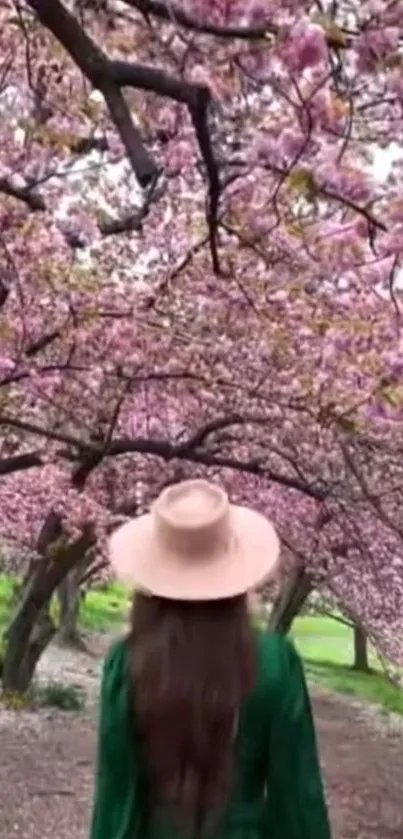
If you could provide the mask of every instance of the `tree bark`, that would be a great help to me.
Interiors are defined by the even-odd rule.
[[[7,660],[7,652],[4,660],[3,671],[3,688],[6,693],[16,693],[23,694],[27,692],[31,684],[36,666],[43,652],[54,636],[56,628],[51,618],[48,603],[38,614],[29,637],[29,643],[21,644],[28,621],[21,625],[21,631],[18,637],[9,635],[9,643],[14,641],[16,651],[25,647],[25,652],[17,663],[14,655],[11,660],[12,670],[10,670],[10,660]]]
[[[311,580],[303,567],[297,566],[286,579],[273,605],[269,619],[269,628],[282,634],[287,634],[290,630],[294,620],[300,612],[309,595],[311,594],[313,587]]]
[[[368,648],[367,637],[361,628],[356,624],[354,624],[354,660],[353,669],[362,673],[370,673],[371,669],[369,664],[368,653]]]
[[[78,628],[78,624],[81,596],[80,590],[81,570],[81,564],[71,570],[62,581],[57,590],[57,594],[60,610],[58,634],[58,639],[61,644],[68,646],[82,646],[81,637]]]
[[[81,562],[92,541],[92,535],[89,529],[73,543],[64,546],[60,540],[62,534],[60,520],[52,514],[45,523],[41,537],[39,547],[43,549],[41,558],[31,566],[31,574],[26,578],[25,587],[19,605],[6,634],[6,647],[3,665],[3,689],[5,693],[25,693],[29,690],[38,660],[57,629],[50,618],[50,605],[51,597],[69,571]]]

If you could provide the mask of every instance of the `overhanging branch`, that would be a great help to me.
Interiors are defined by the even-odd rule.
[[[4,177],[0,179],[0,192],[23,202],[33,211],[43,211],[46,209],[46,205],[43,196],[29,185],[18,186],[13,184],[12,180]]]
[[[158,69],[130,62],[116,60],[108,61],[108,74],[111,80],[118,88],[127,87],[132,87],[157,94],[161,96],[170,98],[179,103],[185,104],[189,107],[197,106],[200,96],[204,96],[208,101],[210,97],[209,88],[204,85],[190,83],[170,75]]]
[[[152,16],[190,31],[227,40],[244,40],[253,42],[266,40],[270,37],[274,38],[280,34],[281,28],[268,19],[259,24],[243,25],[220,25],[198,20],[180,9],[176,3],[166,2],[162,0],[122,0],[126,5],[137,10],[146,18]],[[348,30],[330,28],[325,34],[328,46],[338,52],[349,47],[354,39]]]
[[[0,476],[3,476],[35,467],[38,467],[42,465],[42,459],[39,452],[32,452],[30,453],[22,454],[8,457],[0,458]]]
[[[159,70],[130,62],[111,60],[86,32],[71,12],[58,0],[27,0],[30,7],[34,10],[40,21],[62,45],[91,84],[102,93],[112,120],[125,148],[133,170],[140,184],[144,188],[153,184],[159,176],[159,168],[144,146],[139,132],[134,123],[121,88],[128,87],[149,91],[187,106],[192,119],[209,184],[207,218],[210,246],[214,270],[219,273],[217,245],[217,215],[220,192],[220,182],[217,164],[213,152],[208,126],[208,111],[211,99],[208,86],[189,83]]]
[[[330,491],[322,485],[316,485],[298,476],[294,477],[277,472],[257,459],[242,460],[235,457],[216,454],[197,447],[205,443],[208,435],[224,428],[253,421],[251,417],[244,418],[232,416],[208,424],[182,443],[173,443],[169,441],[149,438],[118,438],[97,446],[83,441],[70,435],[44,428],[33,423],[2,415],[0,419],[0,426],[13,428],[43,439],[63,444],[66,448],[59,452],[60,458],[75,462],[74,473],[75,481],[81,482],[81,469],[86,475],[105,459],[130,454],[146,455],[158,457],[165,461],[182,460],[209,468],[229,469],[260,477],[266,480],[297,491],[315,500],[324,500]],[[35,452],[30,455],[25,455],[26,461],[15,459],[14,469],[1,470],[3,461],[0,460],[0,475],[23,469],[41,465],[41,456]]]
[[[26,0],[40,21],[64,47],[83,74],[103,95],[112,119],[125,147],[133,169],[141,186],[146,187],[158,176],[158,167],[142,143],[139,131],[134,124],[127,106],[118,86],[114,82],[110,72],[110,62],[105,54],[85,31],[71,12],[58,0]]]
[[[264,39],[269,35],[277,35],[278,27],[268,21],[256,26],[222,26],[198,21],[179,8],[174,4],[161,2],[161,0],[124,0],[125,4],[137,10],[145,16],[151,15],[165,21],[174,23],[190,31],[206,34],[229,40],[239,39],[257,41]]]

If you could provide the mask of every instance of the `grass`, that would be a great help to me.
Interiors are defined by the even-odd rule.
[[[86,701],[85,691],[80,686],[73,684],[66,684],[54,681],[43,685],[34,685],[31,694],[31,700],[33,705],[37,707],[54,707],[64,711],[78,711],[84,708]]]
[[[305,658],[304,661],[306,674],[309,682],[326,688],[333,692],[352,696],[357,698],[380,706],[387,712],[393,712],[403,715],[403,691],[393,684],[380,672],[365,674],[353,671],[351,667],[335,663],[331,661],[319,661]]]
[[[319,661],[330,661],[335,664],[346,665],[350,664],[353,660],[354,653],[353,634],[349,627],[337,620],[320,616],[311,616],[296,619],[291,633],[301,654],[308,659],[313,658]],[[369,655],[371,666],[376,667],[377,663],[377,657],[375,651],[370,648]]]
[[[125,588],[115,582],[107,587],[98,588],[88,592],[81,605],[80,612],[80,625],[82,630],[86,632],[101,632],[118,631],[125,619],[130,607],[130,599]],[[15,581],[8,575],[0,574],[0,639],[8,624],[13,607],[15,587]],[[57,621],[57,604],[53,603],[52,611]]]
[[[336,692],[353,696],[380,705],[387,711],[393,711],[403,714],[403,691],[389,682],[382,672],[375,652],[370,649],[370,663],[375,672],[368,674],[360,674],[351,669],[353,658],[353,636],[351,630],[338,621],[324,617],[303,617],[296,620],[293,627],[292,636],[298,649],[304,660],[307,676],[311,683],[320,685]],[[80,610],[80,626],[84,632],[118,632],[126,619],[130,605],[130,599],[125,588],[116,583],[106,587],[98,588],[87,593]],[[13,602],[14,586],[13,579],[0,573],[0,639],[8,623]],[[58,687],[50,686],[50,693],[55,695],[53,699],[63,704],[65,692]]]
[[[7,625],[12,607],[15,582],[9,576],[4,574],[0,574],[0,638],[1,638]]]
[[[33,683],[29,691],[25,694],[9,692],[2,695],[2,701],[5,706],[11,710],[18,711],[29,709],[34,709],[48,707],[53,707],[63,711],[78,711],[84,709],[86,702],[86,694],[83,688],[78,685],[72,684],[67,684],[55,681],[51,681],[45,684]]]
[[[130,607],[130,598],[125,588],[117,583],[112,583],[108,587],[96,589],[88,592],[81,607],[80,622],[83,629],[89,632],[103,632],[119,630],[126,618]]]
[[[353,696],[382,706],[385,710],[403,714],[403,691],[389,681],[383,673],[374,649],[369,648],[369,663],[374,672],[365,674],[352,670],[354,652],[353,643],[353,633],[349,628],[338,621],[327,617],[304,617],[296,619],[291,633],[297,648],[304,660],[306,673],[309,681],[327,688],[332,691]]]

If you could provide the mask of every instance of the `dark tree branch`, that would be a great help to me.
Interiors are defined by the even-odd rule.
[[[165,461],[181,460],[207,467],[228,469],[258,476],[283,486],[296,490],[309,497],[322,501],[328,497],[330,490],[322,485],[315,485],[299,477],[292,477],[278,473],[256,459],[240,460],[235,457],[218,455],[204,450],[197,450],[197,445],[204,441],[207,435],[225,427],[224,418],[210,424],[205,432],[202,428],[187,441],[175,444],[165,440],[142,438],[118,438],[97,446],[82,441],[69,435],[43,428],[32,423],[3,415],[0,419],[0,426],[11,427],[50,440],[62,443],[67,446],[67,450],[59,453],[61,457],[76,461],[77,466],[73,473],[73,484],[77,489],[81,489],[89,473],[99,465],[106,458],[129,454],[152,455],[160,458]],[[232,417],[227,418],[226,427],[253,421],[252,417],[236,418]],[[42,464],[39,462],[23,464],[19,469]],[[256,422],[264,423],[263,418],[256,417]]]
[[[132,87],[157,94],[164,97],[170,98],[179,103],[184,104],[191,108],[197,106],[201,95],[209,102],[210,94],[208,87],[203,85],[190,83],[175,77],[155,68],[129,62],[115,60],[108,62],[108,75],[116,87]]]
[[[196,430],[196,432],[181,446],[183,451],[190,450],[200,447],[206,442],[208,437],[233,425],[242,425],[248,420],[239,414],[235,414],[217,418],[208,423]],[[266,420],[262,418],[261,422],[265,422]]]
[[[148,206],[145,212],[142,208],[135,212],[117,219],[105,219],[99,222],[98,227],[101,234],[105,236],[119,235],[119,234],[131,232],[136,232],[141,233],[143,228],[143,223],[149,212]]]
[[[384,222],[374,216],[367,207],[358,204],[354,201],[345,196],[339,194],[328,188],[324,185],[323,186],[314,182],[313,189],[319,194],[329,199],[337,202],[348,207],[365,218],[368,223],[368,229],[370,234],[375,228],[387,232],[387,227]],[[286,178],[291,174],[291,170],[283,169],[274,165],[264,163],[262,167],[274,172],[282,177]]]
[[[278,27],[268,21],[258,26],[230,26],[226,27],[207,23],[201,23],[184,12],[174,4],[161,2],[160,0],[124,0],[125,4],[136,9],[145,16],[152,15],[162,20],[174,23],[188,30],[223,38],[228,40],[239,39],[256,41],[264,39],[269,35],[276,35],[278,32]]]
[[[312,188],[315,195],[319,195],[336,202],[352,210],[365,218],[368,224],[368,228],[369,238],[372,240],[376,230],[388,231],[387,225],[380,219],[374,215],[368,207],[358,204],[350,198],[337,193],[323,185],[317,183],[313,180]],[[260,165],[264,170],[272,172],[280,177],[284,183],[291,174],[294,166],[287,168],[275,165],[266,161],[262,161]],[[250,166],[246,158],[234,158],[224,162],[234,167],[244,168],[246,172]],[[234,235],[238,235],[236,230],[232,228],[226,228]],[[244,243],[250,245],[250,243],[246,242]]]
[[[36,356],[36,355],[47,347],[60,337],[60,330],[54,330],[46,334],[45,334],[35,341],[32,341],[25,349],[25,355],[29,358]]]
[[[33,9],[41,23],[47,28],[62,45],[72,58],[83,74],[103,95],[110,112],[111,118],[114,123],[128,154],[132,166],[140,185],[144,187],[151,183],[158,175],[158,168],[142,143],[139,131],[134,125],[129,109],[118,86],[114,82],[110,72],[110,63],[106,55],[88,35],[70,11],[58,0],[27,0],[29,6]]]
[[[50,546],[58,539],[61,537],[63,532],[62,527],[62,520],[60,515],[53,511],[51,511],[47,516],[41,528],[36,545],[36,549],[39,554],[45,555]]]
[[[92,137],[78,136],[73,139],[69,145],[71,152],[77,155],[84,156],[95,150],[103,153],[108,151],[109,145],[106,137]]]
[[[127,103],[119,87],[107,84],[103,84],[101,89],[112,120],[119,134],[133,169],[140,184],[144,188],[154,183],[161,172],[144,148],[139,130],[135,126]]]
[[[394,532],[401,538],[403,537],[403,529],[396,523],[392,519],[385,510],[379,497],[369,488],[362,472],[356,463],[353,455],[350,451],[348,445],[341,439],[339,443],[340,448],[347,465],[352,474],[355,478],[360,489],[365,499],[375,510],[380,519],[388,528]]]
[[[207,221],[209,232],[209,241],[213,267],[215,273],[220,274],[220,269],[217,243],[218,211],[221,188],[218,169],[214,156],[207,123],[207,111],[211,94],[207,95],[205,91],[201,90],[198,96],[196,104],[191,106],[190,111],[196,134],[202,154],[207,173],[209,184],[208,206],[207,213]]]
[[[142,231],[143,222],[148,215],[151,201],[147,200],[142,207],[134,213],[129,214],[117,219],[103,219],[98,222],[98,228],[101,235],[107,236],[130,232],[134,231],[138,232]],[[19,188],[13,187],[3,179],[0,179],[0,191],[17,200],[21,201],[27,205],[31,211],[46,211],[47,207],[45,199],[42,195],[36,191],[36,185],[34,184]],[[69,231],[63,233],[68,244],[72,247],[78,247],[80,243],[76,239],[72,233]],[[8,296],[8,292],[4,285],[0,281],[0,306],[5,302]],[[2,290],[4,287],[4,294],[2,299]],[[34,354],[27,351],[27,355]]]
[[[12,428],[30,434],[36,435],[45,439],[61,443],[74,448],[83,454],[89,451],[96,451],[96,449],[88,444],[83,443],[70,435],[48,429],[42,428],[33,423],[4,415],[0,417],[0,427]]]
[[[219,274],[219,265],[217,243],[217,216],[220,193],[220,183],[218,169],[214,156],[208,128],[208,114],[211,98],[208,86],[189,83],[156,69],[128,62],[111,60],[89,36],[69,10],[58,0],[26,0],[43,25],[51,32],[67,51],[86,78],[102,93],[110,113],[111,118],[119,134],[139,183],[143,188],[156,183],[159,173],[159,169],[144,147],[138,130],[135,126],[128,106],[121,89],[129,86],[169,98],[187,106],[192,119],[209,182],[207,217],[211,253],[214,271]]]
[[[143,228],[143,223],[149,214],[150,208],[152,204],[159,200],[163,192],[163,187],[157,188],[157,181],[149,188],[146,198],[142,206],[133,213],[130,213],[117,219],[104,219],[98,223],[98,227],[101,234],[105,236],[116,235],[135,231],[141,233]]]
[[[93,582],[97,575],[105,571],[108,567],[106,559],[101,559],[90,565],[84,572],[81,578],[80,583],[80,588],[84,588],[89,582]]]
[[[347,627],[352,630],[354,629],[354,623],[346,618],[338,615],[333,612],[326,609],[322,609],[319,607],[314,606],[312,612],[316,615],[321,615],[337,622]]]
[[[41,466],[42,464],[42,459],[39,452],[33,452],[14,456],[0,458],[0,476],[9,474],[31,468]]]
[[[181,10],[176,3],[166,2],[162,0],[124,0],[125,4],[137,10],[145,17],[153,16],[165,21],[182,27],[187,30],[228,40],[234,40],[261,41],[278,35],[280,31],[279,27],[267,20],[260,24],[256,25],[222,26],[199,21]],[[353,40],[351,34],[341,30],[337,32],[331,31],[325,33],[328,46],[338,53],[350,46]]]
[[[217,219],[221,187],[220,183],[218,166],[215,160],[208,127],[208,110],[211,99],[210,92],[207,86],[194,84],[172,77],[161,71],[151,68],[121,61],[114,61],[109,64],[114,83],[120,87],[125,86],[130,86],[147,91],[151,91],[173,99],[188,106],[205,167],[209,184],[207,218],[209,233],[209,239],[213,268],[216,273],[220,273],[217,243]]]
[[[9,289],[8,287],[0,277],[0,311],[7,301],[9,294]]]
[[[42,195],[37,192],[34,188],[29,185],[19,186],[13,184],[11,179],[5,178],[0,178],[0,192],[23,202],[33,211],[46,211],[46,205]]]

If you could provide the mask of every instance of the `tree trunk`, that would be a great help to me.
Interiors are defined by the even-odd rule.
[[[282,634],[287,634],[290,630],[295,617],[299,614],[303,606],[313,589],[312,582],[303,567],[297,566],[286,579],[273,605],[269,619],[269,628]]]
[[[59,520],[55,516],[49,517],[43,529],[48,531],[47,544],[42,557],[31,566],[31,572],[25,581],[25,588],[16,612],[6,633],[6,646],[3,667],[3,689],[5,693],[25,693],[29,690],[38,660],[54,634],[55,628],[50,616],[50,603],[52,595],[70,570],[81,562],[91,542],[91,533],[87,531],[71,545],[62,545],[60,541],[61,532]]]
[[[31,624],[29,609],[24,613],[25,620],[21,620],[9,633],[7,637],[7,647],[3,665],[3,689],[5,693],[16,693],[23,694],[27,692],[31,684],[37,663],[43,652],[54,636],[56,628],[50,616],[49,609],[49,603],[36,616],[35,623],[29,634],[28,628]]]
[[[81,596],[80,591],[81,569],[81,564],[71,570],[58,587],[57,594],[60,610],[58,638],[61,644],[68,646],[82,646],[81,637],[78,628],[78,624]]]
[[[3,665],[3,690],[7,693],[26,693],[30,686],[36,665],[40,656],[54,634],[55,630],[49,611],[50,599],[41,606],[36,601],[36,593],[40,585],[39,575],[37,570],[28,583],[20,604],[6,634],[6,647]]]
[[[353,669],[363,673],[368,673],[372,670],[369,665],[367,637],[361,628],[355,624],[354,627],[354,660]]]

